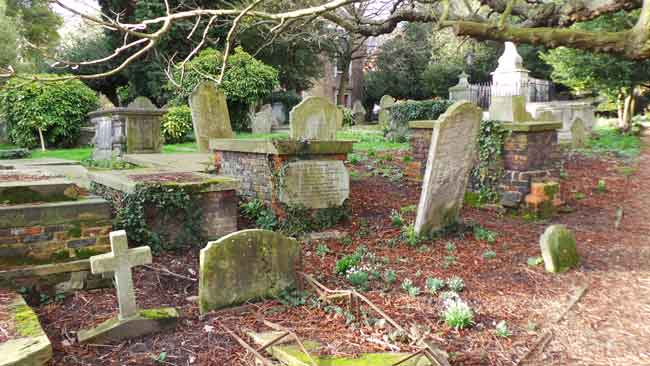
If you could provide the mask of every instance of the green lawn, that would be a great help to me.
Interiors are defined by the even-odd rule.
[[[404,150],[409,148],[408,142],[402,143],[390,142],[383,137],[382,131],[373,126],[363,126],[363,128],[347,128],[336,133],[339,140],[357,140],[358,142],[354,144],[354,151],[369,151]],[[46,158],[56,158],[79,161],[91,158],[93,147],[81,147],[83,148],[61,149],[54,149],[43,151],[39,149],[35,149],[31,151],[31,159]],[[186,142],[186,143],[163,145],[163,153],[187,153],[196,152],[197,148],[195,142]],[[281,139],[288,138],[287,132],[280,132],[278,133],[263,134],[241,133],[236,134],[236,139],[265,139],[276,138]],[[15,146],[5,144],[1,144],[0,149],[6,149],[15,148]]]
[[[641,143],[638,136],[622,134],[615,128],[607,127],[601,126],[603,127],[596,127],[593,131],[595,136],[589,139],[584,150],[582,151],[589,153],[614,153],[628,157],[635,157],[639,155]]]

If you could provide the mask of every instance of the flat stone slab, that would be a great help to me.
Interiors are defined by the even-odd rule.
[[[146,168],[153,168],[176,171],[180,168],[187,171],[196,172],[204,172],[212,170],[214,166],[212,155],[207,153],[187,152],[189,153],[157,154],[130,154],[122,156],[124,161]]]
[[[134,193],[138,184],[172,184],[176,186],[201,186],[200,192],[212,192],[230,190],[236,190],[239,186],[239,180],[229,177],[219,176],[196,172],[163,170],[151,168],[139,169],[116,171],[89,172],[88,176],[90,180],[121,192],[128,193]]]
[[[41,326],[37,316],[20,295],[16,295],[15,299],[7,308],[9,314],[13,317],[15,330],[17,336],[1,344],[0,345],[0,366],[38,366],[46,364],[52,357],[52,346],[47,336]]]
[[[319,356],[314,352],[320,348],[320,343],[312,341],[303,341],[303,345],[317,366],[391,366],[408,356],[408,353],[375,353],[363,354],[353,358],[349,357]],[[284,364],[291,366],[312,366],[309,358],[291,338],[287,337],[285,338],[293,343],[281,342],[266,349],[267,352]],[[258,333],[250,331],[246,333],[257,345],[261,346],[269,342],[283,334],[283,332],[270,332]],[[425,366],[432,365],[425,356],[417,356],[400,364],[406,366]]]
[[[116,317],[108,320],[93,328],[81,330],[77,333],[77,338],[80,343],[91,343],[114,342],[126,339],[130,339],[148,335],[175,328],[179,317],[178,311],[174,308],[158,308],[154,309],[140,310],[137,315],[127,319],[121,320]]]

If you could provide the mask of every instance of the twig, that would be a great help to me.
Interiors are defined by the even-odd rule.
[[[195,282],[197,281],[197,279],[172,272],[168,269],[163,267],[164,268],[159,268],[148,265],[143,265],[143,267],[171,276],[190,281]]]
[[[233,338],[243,347],[248,351],[252,353],[263,365],[268,366],[274,366],[269,360],[264,357],[246,342],[235,333],[224,325],[220,324],[221,327]]]
[[[560,322],[579,300],[583,297],[586,292],[588,285],[585,285],[585,286],[578,288],[574,297],[572,300],[562,313],[552,322],[556,324]]]

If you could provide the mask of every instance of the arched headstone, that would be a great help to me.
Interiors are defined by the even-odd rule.
[[[190,96],[189,101],[191,111],[194,130],[199,152],[207,152],[209,149],[209,140],[220,138],[233,138],[234,136],[232,129],[225,95],[217,86],[213,81],[204,81],[198,85]]]

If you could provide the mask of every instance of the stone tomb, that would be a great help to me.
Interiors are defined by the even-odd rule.
[[[14,334],[10,334],[7,340],[0,342],[0,366],[39,366],[47,364],[52,357],[52,346],[47,336],[42,328],[37,315],[25,302],[21,295],[13,293],[0,289],[0,314],[7,315],[7,317],[3,317],[3,325],[15,330]]]
[[[173,308],[165,308],[140,311],[137,310],[131,267],[152,263],[151,249],[147,246],[129,249],[125,231],[110,232],[110,237],[112,252],[90,258],[92,274],[113,273],[119,307],[119,312],[117,317],[108,320],[94,328],[79,331],[77,336],[80,343],[116,341],[138,337],[166,329],[175,328],[178,312]]]
[[[239,179],[241,183],[239,191],[240,195],[249,198],[258,198],[271,204],[301,205],[311,209],[319,209],[340,205],[349,197],[349,175],[343,163],[352,149],[354,141],[312,141],[304,142],[293,140],[264,140],[216,139],[211,141],[211,148],[214,152],[216,170],[221,174]]]
[[[95,128],[93,159],[98,160],[109,160],[126,154],[149,153],[159,153],[162,147],[161,118],[166,111],[158,108],[145,97],[138,97],[125,108],[112,108],[102,109],[89,113],[88,117]]]
[[[479,107],[468,102],[458,102],[453,105],[435,122],[428,157],[421,196],[418,206],[415,225],[415,229],[418,234],[427,233],[433,230],[438,230],[456,222],[462,205],[471,169],[476,161],[476,148],[482,111]]]
[[[300,265],[300,247],[297,240],[272,231],[253,229],[235,232],[207,245],[200,253],[199,306],[202,314],[221,308],[244,303],[248,301],[268,297],[277,297],[283,290],[295,284],[297,271]]]
[[[290,115],[290,135],[292,139],[299,140],[320,140],[331,141],[336,140],[336,131],[342,127],[342,111],[335,105],[321,97],[309,96],[291,110]]]
[[[210,239],[216,239],[237,230],[238,200],[236,193],[239,184],[237,180],[227,177],[195,172],[151,168],[116,171],[101,171],[91,172],[87,175],[93,182],[95,193],[111,201],[115,209],[121,209],[126,196],[135,193],[137,189],[145,189],[149,186],[153,186],[163,184],[171,188],[175,187],[191,192],[201,211],[201,219],[200,224],[203,237]],[[182,219],[174,220],[164,220],[163,215],[159,215],[156,207],[148,205],[145,209],[147,224],[150,229],[159,234],[169,242],[174,242],[179,234],[184,223]]]
[[[199,152],[208,152],[209,139],[226,138],[231,138],[235,136],[232,130],[226,98],[224,94],[213,81],[204,81],[197,86],[189,98],[189,103],[191,111],[194,130]]]

